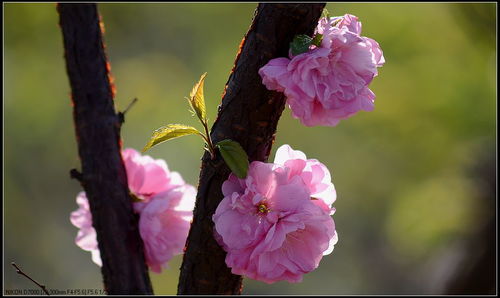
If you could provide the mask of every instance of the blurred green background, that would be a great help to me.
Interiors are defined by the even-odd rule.
[[[495,207],[495,190],[488,189],[488,181],[495,179],[496,139],[496,3],[329,3],[327,7],[331,15],[355,14],[363,24],[363,34],[380,42],[387,62],[369,87],[377,94],[374,112],[362,112],[334,127],[304,127],[285,110],[281,119],[271,157],[281,144],[287,143],[329,166],[338,194],[335,219],[340,240],[333,253],[323,258],[318,269],[304,276],[304,282],[297,284],[282,282],[270,285],[248,279],[244,280],[244,294],[417,294],[442,293],[447,280],[460,268],[460,260],[467,257],[463,250]],[[30,282],[15,273],[9,263],[14,261],[50,289],[102,288],[100,270],[91,260],[90,253],[81,250],[73,242],[78,230],[69,223],[69,213],[77,208],[75,198],[81,187],[68,177],[70,168],[80,168],[73,125],[69,83],[66,76],[61,35],[55,3],[6,3],[4,7],[4,289],[35,288]],[[127,115],[122,134],[125,147],[142,148],[154,129],[168,123],[199,124],[190,115],[185,97],[202,73],[208,72],[205,88],[209,117],[213,120],[239,45],[251,22],[256,3],[102,3],[98,5],[105,25],[105,41],[117,89],[116,108],[122,111],[135,96],[140,100]],[[202,146],[200,138],[186,137],[156,147],[148,152],[152,157],[165,159],[171,169],[180,172],[187,182],[197,186]],[[176,256],[162,275],[151,273],[155,294],[175,294],[181,257]]]

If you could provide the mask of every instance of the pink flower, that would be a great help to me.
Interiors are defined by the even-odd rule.
[[[181,254],[183,251],[190,227],[196,194],[196,189],[192,186],[187,184],[159,194],[149,200],[145,205],[140,214],[139,225],[140,234],[145,246],[145,256],[147,264],[153,272],[161,273],[162,269],[167,267],[167,263],[174,255]],[[133,203],[136,204],[144,204],[142,203]]]
[[[165,161],[161,159],[154,159],[147,155],[142,155],[134,149],[129,148],[122,151],[122,158],[123,158],[127,174],[129,189],[136,197],[144,202],[146,202],[155,195],[185,184],[185,183],[179,173],[175,172],[170,172]],[[146,205],[143,204],[134,204],[134,207],[137,213]]]
[[[75,242],[77,246],[86,251],[90,251],[92,255],[92,261],[98,265],[98,266],[102,266],[102,262],[100,256],[100,252],[98,246],[96,235],[96,231],[92,225],[92,217],[89,206],[88,200],[86,196],[85,192],[80,192],[77,196],[76,200],[79,208],[71,213],[70,220],[75,227],[79,228],[79,230]]]
[[[188,233],[196,196],[196,191],[193,186],[186,184],[180,175],[176,172],[170,172],[165,161],[160,159],[156,160],[147,155],[143,156],[133,149],[124,149],[122,154],[128,179],[129,189],[133,195],[141,201],[133,203],[134,212],[139,213],[139,231],[144,243],[146,262],[153,272],[160,273],[172,256],[182,253]],[[92,258],[95,263],[102,267],[99,249],[97,243],[96,232],[92,225],[92,218],[85,192],[80,192],[77,198],[79,209],[71,213],[71,222],[80,229],[76,239],[76,244],[83,249],[92,252]]]
[[[308,187],[311,197],[320,200],[327,208],[331,208],[336,199],[336,192],[333,184],[331,181],[331,176],[329,171],[325,165],[315,159],[307,159],[305,154],[298,150],[293,150],[289,145],[285,144],[278,149],[275,156],[274,163],[280,165],[288,167],[290,170],[290,175],[297,175],[301,177],[303,182]]]
[[[385,62],[382,51],[378,43],[372,39],[360,36],[361,30],[361,24],[356,16],[347,14],[343,17],[325,18],[320,19],[315,33],[324,34],[320,47],[312,46],[308,52],[289,58],[278,58],[270,60],[266,65],[259,70],[263,83],[268,89],[283,92],[287,98],[287,102],[292,111],[292,115],[300,120],[305,126],[336,126],[341,119],[349,118],[360,110],[372,111],[374,107],[375,95],[368,87],[373,78],[378,75],[377,67],[381,67]]]
[[[226,264],[232,268],[232,273],[242,275],[268,283],[284,280],[291,282],[300,282],[303,275],[317,268],[323,255],[331,253],[337,240],[334,222],[330,215],[334,210],[331,205],[335,199],[335,191],[331,182],[325,179],[330,176],[326,167],[314,160],[306,160],[302,152],[293,150],[288,146],[283,146],[278,151],[276,158],[277,164],[254,161],[250,165],[246,179],[238,179],[233,173],[223,184],[222,189],[224,196],[213,217],[215,225],[214,236],[227,253]],[[320,195],[315,199],[311,198],[312,193]]]

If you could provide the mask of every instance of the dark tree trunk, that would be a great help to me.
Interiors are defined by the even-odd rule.
[[[476,198],[476,203],[479,206],[476,214],[474,234],[462,243],[460,248],[461,258],[457,263],[451,265],[454,270],[449,276],[445,276],[445,288],[442,295],[494,295],[498,293],[497,280],[497,269],[496,271],[498,247],[496,243],[497,239],[497,202],[496,200],[497,186],[495,151],[484,150],[477,152],[475,159],[477,163],[468,170],[469,175],[469,179],[475,180],[480,189],[482,194]]]
[[[214,143],[227,138],[238,141],[246,151],[250,160],[266,161],[269,156],[279,118],[285,106],[285,98],[281,93],[268,91],[262,83],[258,70],[271,59],[278,57],[287,57],[290,43],[296,34],[312,34],[325,4],[258,4],[252,24],[240,46],[233,70],[228,80],[216,120],[210,133]],[[211,161],[209,153],[204,153],[193,222],[188,237],[186,251],[183,260],[177,294],[241,294],[242,284],[242,276],[233,275],[225,263],[226,254],[213,238],[213,227],[212,216],[223,197],[221,189],[222,184],[228,177],[230,172],[218,153],[216,160]]]
[[[120,117],[115,113],[113,100],[114,94],[109,75],[109,66],[104,50],[98,12],[96,4],[58,4],[57,8],[60,16],[60,24],[63,35],[66,65],[72,91],[72,99],[74,106],[74,120],[79,154],[82,166],[82,173],[78,175],[74,169],[71,175],[79,179],[88,198],[103,264],[102,271],[105,289],[108,294],[152,294],[153,292],[143,254],[143,244],[139,234],[137,220],[133,212],[128,188],[126,172],[121,155],[120,128],[121,124]]]

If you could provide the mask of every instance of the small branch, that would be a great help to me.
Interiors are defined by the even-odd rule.
[[[118,112],[119,123],[122,124],[124,123],[125,119],[125,115],[129,110],[138,100],[137,98],[134,98],[129,104],[126,109],[122,112]]]
[[[76,169],[75,170],[74,168],[70,170],[70,177],[73,179],[75,179],[81,183],[83,183],[83,174]]]
[[[15,268],[17,273],[24,276],[25,277],[31,281],[39,287],[49,296],[51,296],[50,295],[45,286],[45,285],[39,283],[32,278],[27,274],[20,269],[14,262],[11,262],[11,265]]]
[[[122,112],[122,114],[126,114],[128,111],[138,100],[137,98],[134,98],[131,103],[130,102],[126,109]]]

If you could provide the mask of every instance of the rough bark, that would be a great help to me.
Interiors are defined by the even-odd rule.
[[[137,219],[133,212],[125,168],[121,155],[120,129],[121,123],[119,115],[115,112],[113,98],[114,94],[109,74],[109,65],[105,54],[99,17],[96,4],[58,4],[57,8],[60,16],[59,24],[62,30],[65,53],[66,67],[72,91],[73,112],[79,155],[81,160],[82,170],[81,174],[73,170],[71,175],[80,181],[88,198],[103,264],[102,271],[104,286],[108,294],[152,294],[153,292],[143,254],[143,244],[139,234]]]
[[[285,106],[285,99],[283,94],[266,90],[257,71],[271,59],[278,57],[287,57],[290,43],[296,34],[312,34],[325,4],[315,4],[259,4],[255,12],[253,22],[240,46],[233,70],[228,80],[216,120],[211,130],[211,137],[215,143],[227,138],[238,141],[246,151],[250,160],[266,161],[269,156],[279,118]],[[231,173],[218,153],[215,160],[210,160],[210,155],[206,152],[203,158],[193,222],[189,233],[178,285],[178,294],[241,294],[242,286],[242,276],[233,275],[225,263],[226,254],[213,238],[213,227],[212,216],[223,197],[221,190],[222,184]]]

